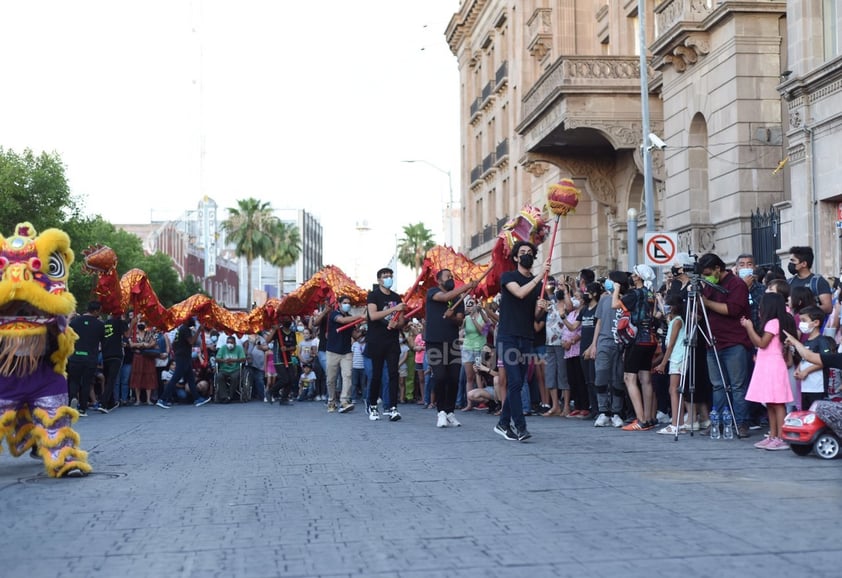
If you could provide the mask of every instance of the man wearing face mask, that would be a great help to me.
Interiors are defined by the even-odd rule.
[[[326,373],[328,397],[328,413],[336,412],[336,382],[338,374],[341,370],[342,386],[340,400],[339,413],[345,413],[353,410],[355,406],[351,401],[353,356],[352,350],[353,330],[338,331],[339,327],[359,320],[361,316],[351,315],[351,298],[343,295],[338,300],[337,307],[330,312],[327,318],[326,359]]]
[[[459,329],[464,318],[464,305],[461,303],[451,310],[452,305],[463,293],[473,290],[476,286],[476,282],[466,283],[457,288],[450,269],[442,269],[435,275],[438,286],[427,290],[425,306],[426,318],[424,338],[428,363],[431,370],[437,408],[437,428],[461,426],[454,414],[462,360],[460,350],[455,343],[459,337]]]
[[[753,350],[753,346],[740,322],[741,317],[750,318],[751,312],[748,300],[748,289],[745,283],[734,275],[725,265],[720,257],[711,252],[700,256],[698,263],[702,276],[707,282],[702,290],[702,302],[707,310],[711,336],[715,339],[714,348],[707,351],[707,364],[708,372],[713,388],[713,403],[712,408],[721,413],[728,406],[722,377],[731,385],[731,399],[740,438],[749,437],[748,419],[745,395],[749,379],[750,357]],[[714,351],[718,354],[723,376],[720,374]],[[726,291],[720,291],[709,285],[715,285]]]
[[[289,397],[293,386],[298,383],[298,368],[293,357],[298,346],[295,329],[291,317],[284,317],[281,322],[280,326],[275,328],[266,339],[273,347],[273,356],[276,374],[276,382],[271,394],[272,398],[277,398],[281,406],[290,403]]]
[[[221,403],[230,403],[233,393],[239,390],[241,385],[241,364],[246,361],[246,356],[242,346],[238,343],[234,336],[227,336],[225,346],[218,349],[216,356],[218,371],[218,398]]]
[[[389,399],[391,407],[385,412],[391,422],[402,419],[397,409],[399,377],[399,359],[400,355],[399,334],[405,323],[402,314],[406,307],[399,295],[391,290],[393,279],[393,271],[389,268],[382,268],[377,273],[378,284],[368,293],[366,306],[368,319],[367,344],[364,355],[372,361],[372,374],[369,389],[369,420],[374,421],[380,420],[380,414],[377,407],[377,400],[381,395],[383,367],[387,367],[389,386]]]
[[[162,397],[157,400],[157,406],[168,410],[172,405],[172,400],[175,393],[176,384],[183,378],[187,384],[194,399],[194,406],[198,407],[208,403],[211,399],[201,396],[198,390],[192,366],[192,349],[201,330],[201,326],[197,326],[195,318],[188,318],[179,326],[173,341],[173,353],[176,366],[172,376],[165,386]]]
[[[533,274],[532,269],[537,249],[532,243],[519,241],[513,246],[511,254],[517,268],[502,275],[501,284],[497,346],[498,359],[502,361],[505,369],[507,392],[498,423],[494,428],[494,432],[511,441],[524,441],[532,437],[527,429],[522,404],[522,389],[529,359],[533,352],[535,318],[545,315],[549,305],[548,300],[540,299],[542,275],[549,273],[550,261],[545,263],[540,274]]]
[[[822,276],[815,275],[811,270],[814,262],[814,254],[812,248],[808,246],[794,246],[789,249],[790,257],[787,269],[792,276],[789,280],[790,288],[799,287],[808,287],[816,298],[817,306],[826,314],[830,314],[833,308],[832,301],[832,292],[826,279]]]
[[[755,277],[754,273],[755,265],[753,255],[749,254],[742,254],[737,257],[735,268],[735,272],[739,278],[745,282],[749,292],[749,303],[751,310],[751,318],[756,329],[763,329],[758,327],[759,321],[759,308],[760,300],[765,292],[765,286]]]

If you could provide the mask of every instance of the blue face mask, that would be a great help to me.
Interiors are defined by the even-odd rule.
[[[391,288],[393,284],[393,279],[390,277],[388,277],[383,279],[383,285],[386,289],[390,289]]]
[[[608,279],[605,282],[605,287],[606,291],[611,292],[613,292],[614,288],[614,283],[612,280]]]
[[[743,268],[738,270],[739,278],[744,279],[752,275],[753,275],[753,269],[749,268]]]
[[[663,311],[664,315],[669,315],[671,311],[671,306],[669,305],[664,305],[663,307]]]
[[[351,307],[350,303],[345,303],[341,304],[341,311],[345,313],[349,312],[351,308]]]

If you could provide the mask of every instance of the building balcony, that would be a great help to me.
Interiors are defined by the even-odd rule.
[[[481,234],[477,233],[477,234],[472,235],[470,239],[470,248],[471,250],[475,249],[480,246],[481,242]]]
[[[481,165],[482,169],[482,176],[486,175],[494,168],[496,160],[496,153],[491,153],[484,158]]]
[[[481,103],[483,106],[488,103],[493,93],[493,85],[492,81],[488,81],[482,90],[481,97]]]
[[[495,74],[495,91],[501,90],[507,83],[508,79],[508,62],[504,61],[498,68]]]
[[[481,106],[482,100],[478,97],[471,103],[470,108],[470,117],[471,123],[478,118],[481,112]]]
[[[482,165],[477,165],[472,169],[470,174],[471,180],[472,185],[476,183],[481,180],[481,177],[483,172]]]
[[[502,231],[504,226],[504,225],[510,220],[504,217],[497,220],[496,226],[496,230],[497,234],[498,234]]]
[[[635,56],[617,57],[593,56],[561,56],[554,62],[525,95],[522,104],[521,123],[517,130],[529,125],[545,111],[552,107],[554,102],[565,96],[577,95],[591,99],[602,96],[611,99],[619,95],[640,95],[640,71],[639,58]],[[649,73],[650,85],[654,80],[654,72],[650,66]],[[597,106],[592,106],[591,110],[598,110]]]
[[[486,225],[482,231],[482,243],[487,243],[496,237],[495,236],[494,231],[491,225]]]
[[[671,36],[676,32],[672,29],[689,29],[696,30],[700,29],[699,24],[716,9],[714,0],[665,0],[655,7],[656,30],[659,37],[666,36]]]
[[[496,156],[495,163],[498,164],[508,159],[509,151],[509,144],[508,137],[497,144],[496,149]]]

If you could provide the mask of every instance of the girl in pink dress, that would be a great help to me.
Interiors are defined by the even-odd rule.
[[[746,400],[766,404],[770,430],[769,437],[755,444],[756,448],[770,450],[785,450],[790,448],[782,439],[782,425],[784,420],[786,404],[793,401],[787,366],[791,356],[789,349],[784,344],[786,337],[782,330],[795,335],[795,326],[792,316],[787,312],[784,297],[776,293],[765,293],[761,299],[759,313],[759,323],[763,328],[762,333],[758,334],[751,320],[744,318],[740,321],[757,350],[756,362],[745,398]]]

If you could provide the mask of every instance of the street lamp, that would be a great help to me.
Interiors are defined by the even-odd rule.
[[[411,160],[402,160],[403,163],[422,163],[446,175],[448,179],[449,193],[449,199],[447,205],[447,213],[449,236],[449,241],[451,246],[458,249],[458,247],[454,241],[453,218],[453,211],[454,203],[451,171],[443,169],[428,161],[423,159],[413,159]]]

